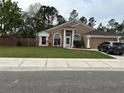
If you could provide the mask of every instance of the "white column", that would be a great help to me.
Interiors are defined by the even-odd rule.
[[[118,36],[117,38],[117,42],[120,42],[120,38],[122,37]]]
[[[41,44],[42,42],[42,38],[43,37],[39,36],[39,46],[43,45]]]
[[[48,40],[49,37],[47,35],[46,40],[46,46],[48,46],[49,45]]]
[[[74,46],[74,29],[72,32],[72,43],[71,48],[75,47]]]
[[[92,37],[88,36],[87,39],[87,48],[91,48],[90,45],[90,38]]]
[[[66,36],[66,30],[64,30],[63,41],[63,48],[65,48]]]

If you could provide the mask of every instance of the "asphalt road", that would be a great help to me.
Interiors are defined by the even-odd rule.
[[[124,72],[96,72],[85,71],[81,72],[0,72],[0,93],[124,93]]]

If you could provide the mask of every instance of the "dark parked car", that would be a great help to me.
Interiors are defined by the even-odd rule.
[[[98,50],[101,51],[105,52],[109,54],[114,54],[123,55],[124,51],[124,44],[122,43],[110,41],[108,42],[104,42],[99,45],[98,46]]]

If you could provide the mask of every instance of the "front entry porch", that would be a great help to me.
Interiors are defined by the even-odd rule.
[[[74,46],[73,42],[74,44],[74,29],[66,29],[68,28],[64,29],[63,42],[63,48],[73,48]]]

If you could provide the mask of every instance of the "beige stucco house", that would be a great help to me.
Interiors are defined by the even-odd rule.
[[[38,33],[37,34],[37,45],[40,46],[44,46],[49,47],[47,46],[56,47],[71,48],[75,47],[74,42],[74,41],[78,41],[82,42],[82,48],[97,48],[97,46],[101,43],[105,41],[119,41],[121,37],[122,36],[118,36],[111,33],[99,31],[95,29],[84,24],[83,24],[79,21],[73,20],[75,21],[70,21],[63,24],[57,26]]]

